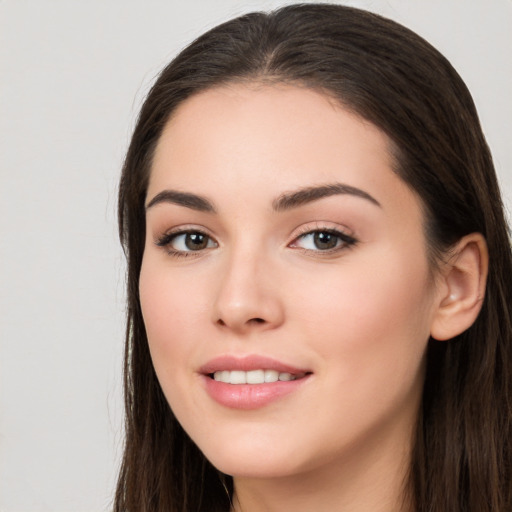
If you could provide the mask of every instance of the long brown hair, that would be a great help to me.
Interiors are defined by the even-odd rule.
[[[394,147],[397,174],[421,197],[425,213],[426,235],[433,267],[445,250],[467,233],[480,232],[485,236],[491,257],[485,300],[479,317],[470,329],[448,342],[429,341],[425,386],[407,488],[417,512],[503,512],[512,510],[511,382],[512,372],[512,259],[509,237],[494,168],[469,91],[449,62],[426,41],[397,23],[362,10],[327,4],[299,4],[282,8],[271,13],[250,13],[214,28],[189,45],[163,70],[143,104],[124,165],[119,192],[119,231],[128,262],[128,309],[125,362],[126,445],[115,500],[116,512],[228,511],[233,487],[231,477],[221,474],[209,463],[179,425],[165,399],[152,366],[139,301],[138,283],[145,238],[144,204],[153,153],[166,122],[181,102],[205,89],[233,81],[258,81],[296,84],[324,92],[340,104],[375,124],[387,134]]]

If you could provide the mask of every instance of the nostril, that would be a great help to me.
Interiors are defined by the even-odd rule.
[[[247,319],[246,325],[265,324],[266,322],[263,318],[255,317],[257,318],[252,318],[248,320]],[[226,327],[228,324],[221,318],[220,317],[217,321],[217,325],[221,326],[222,327]]]

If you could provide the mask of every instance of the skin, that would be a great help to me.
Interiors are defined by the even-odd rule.
[[[140,298],[154,366],[168,402],[183,427],[207,457],[220,470],[235,477],[234,511],[310,510],[393,512],[399,511],[423,382],[425,350],[445,289],[434,284],[428,263],[420,200],[394,172],[388,139],[380,130],[314,91],[298,87],[238,84],[209,90],[184,101],[169,121],[156,149],[147,196],[147,205],[162,191],[171,189],[203,196],[216,208],[215,214],[164,200],[147,208],[147,238],[140,278]],[[241,356],[253,354],[264,355],[311,372],[306,382],[294,392],[261,408],[246,411],[228,408],[216,403],[206,392],[198,369],[212,358],[227,354]],[[271,206],[281,195],[303,188],[333,183],[351,185],[370,195],[375,201],[351,194],[336,194],[277,212]],[[349,246],[337,237],[335,250],[327,251],[317,248],[311,231],[339,230],[357,241]],[[184,246],[185,237],[178,235],[164,247],[157,244],[165,234],[194,230],[208,235],[206,248],[193,251]]]

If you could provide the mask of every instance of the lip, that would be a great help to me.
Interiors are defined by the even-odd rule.
[[[251,410],[264,407],[286,396],[299,390],[309,379],[311,371],[307,369],[298,368],[265,356],[253,355],[242,357],[236,357],[229,354],[212,359],[200,368],[199,372],[206,391],[211,398],[221,405],[232,409]],[[293,375],[305,375],[295,380],[256,384],[229,384],[214,380],[210,375],[217,371],[228,370],[236,370],[249,371],[257,369],[265,369],[274,370],[280,373],[289,373]]]
[[[295,375],[303,373],[311,373],[309,369],[298,368],[269,357],[258,355],[250,355],[241,357],[237,357],[232,355],[224,355],[214,358],[199,368],[199,372],[204,375],[208,375],[217,371],[228,370],[235,370],[248,371],[260,369],[265,369],[274,370],[282,373],[286,372]]]

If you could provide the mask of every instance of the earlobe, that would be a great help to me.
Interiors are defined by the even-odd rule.
[[[438,340],[448,340],[462,333],[474,323],[481,309],[485,293],[488,268],[488,253],[486,241],[480,233],[472,233],[462,238],[450,251],[448,260],[441,272],[441,278],[442,282],[438,289],[440,293],[437,306],[431,327],[431,337]]]

